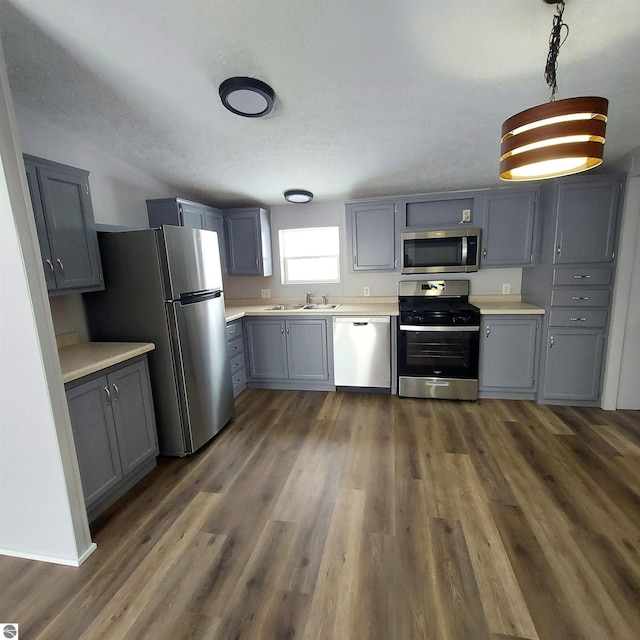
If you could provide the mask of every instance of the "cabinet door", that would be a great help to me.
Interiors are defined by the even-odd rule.
[[[359,271],[363,270],[392,271],[396,269],[395,246],[395,205],[391,203],[350,204],[346,206],[347,216],[347,224],[350,231],[352,252],[352,271]]]
[[[481,267],[527,266],[531,264],[533,259],[533,241],[537,194],[535,190],[516,193],[499,193],[487,195],[484,202]]]
[[[546,356],[543,390],[543,399],[556,400],[593,401],[599,398],[604,336],[604,330],[549,329],[547,333]]]
[[[179,204],[179,208],[181,219],[181,225],[185,227],[197,229],[205,229],[205,220],[203,207],[190,203],[185,203],[183,202]]]
[[[516,391],[535,390],[537,341],[539,321],[534,317],[487,316],[482,319],[480,389],[495,388]]]
[[[271,320],[264,319],[257,321],[246,321],[246,347],[249,366],[249,377],[257,379],[288,379],[287,357],[285,339],[285,320]]]
[[[559,184],[557,188],[556,219],[554,258],[554,264],[612,262],[613,256],[614,244],[620,186],[620,181],[616,179],[594,179],[572,183]]]
[[[228,242],[228,265],[230,273],[236,275],[260,275],[261,254],[259,222],[256,211],[248,211],[241,213],[237,212],[226,218]]]
[[[93,220],[93,215],[86,172],[76,171],[41,164],[37,169],[51,252],[56,274],[57,290],[102,286],[102,278],[97,237]]]
[[[288,370],[290,379],[307,380],[329,380],[327,332],[327,321],[322,319],[297,320],[286,321],[287,355]]]
[[[126,475],[147,459],[158,454],[157,435],[148,374],[145,361],[141,360],[123,367],[108,375],[107,382],[111,391],[111,405],[114,417],[123,475]]]
[[[112,409],[112,394],[107,382],[107,378],[103,376],[67,390],[67,399],[85,500],[88,506],[117,484],[122,475],[116,432]]]
[[[38,181],[37,168],[32,162],[26,160],[25,164],[26,174],[31,201],[35,219],[38,238],[47,288],[51,291],[57,288],[55,269],[51,252]]]
[[[206,209],[204,213],[204,229],[214,231],[218,234],[218,241],[222,275],[227,275],[228,271],[224,219],[222,212],[211,209]]]

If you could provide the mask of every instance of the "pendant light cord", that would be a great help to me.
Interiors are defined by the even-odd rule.
[[[560,48],[565,42],[569,32],[569,26],[563,22],[562,18],[565,6],[564,0],[560,0],[557,4],[557,14],[554,16],[552,29],[549,41],[549,51],[545,68],[545,78],[548,85],[551,90],[550,102],[554,102],[557,89],[557,80],[556,76],[558,63],[557,60]],[[565,28],[564,38],[562,38],[562,29]]]

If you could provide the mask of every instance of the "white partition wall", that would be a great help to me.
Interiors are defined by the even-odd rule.
[[[47,292],[41,267],[36,233],[21,165],[21,154],[3,55],[0,47],[0,295],[2,302],[0,309],[0,554],[4,554],[78,566],[96,547],[91,541],[56,348]]]

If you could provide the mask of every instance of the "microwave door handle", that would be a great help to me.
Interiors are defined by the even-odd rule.
[[[466,236],[461,238],[462,242],[462,251],[461,262],[462,266],[463,266],[467,265],[468,245],[467,240],[468,242],[468,238]]]

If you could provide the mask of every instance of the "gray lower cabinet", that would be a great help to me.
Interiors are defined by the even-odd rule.
[[[481,268],[494,267],[530,266],[533,262],[533,248],[538,190],[512,190],[489,192],[484,198],[482,234]]]
[[[96,517],[154,467],[158,453],[157,436],[146,356],[142,356],[107,369],[100,373],[85,377],[66,385],[66,393],[85,500],[90,521]]]
[[[270,218],[270,212],[262,208],[254,207],[252,208],[225,209],[224,214],[228,246],[227,248],[228,270],[230,275],[254,275],[269,276],[273,275]]]
[[[236,320],[227,323],[227,332],[233,391],[234,398],[238,396],[246,387],[247,380],[244,343],[243,328],[242,320]]]
[[[28,155],[24,155],[26,174],[35,220],[47,287],[50,293],[74,290],[90,291],[104,289],[104,284],[88,180],[89,172],[84,170]]]
[[[330,355],[331,351],[329,325],[327,318],[265,318],[245,318],[246,343],[249,383],[253,386],[269,386],[277,388],[327,389],[332,388]]]
[[[537,386],[538,348],[539,341],[540,321],[537,316],[513,315],[487,315],[482,317],[481,328],[479,385],[479,397],[522,398],[534,399]]]
[[[396,206],[394,202],[384,202],[348,203],[345,205],[347,224],[348,244],[351,248],[352,254],[350,265],[351,271],[395,271],[397,264],[395,245],[395,220]]]
[[[150,229],[166,225],[182,226],[191,228],[215,231],[218,235],[222,275],[228,274],[225,228],[223,212],[219,209],[206,205],[179,198],[165,198],[161,199],[152,199],[146,201]]]
[[[599,398],[600,392],[604,337],[604,329],[577,329],[552,327],[547,330],[546,341],[546,352],[543,381],[542,400],[546,402],[560,401],[572,403],[579,402],[591,403]]]

